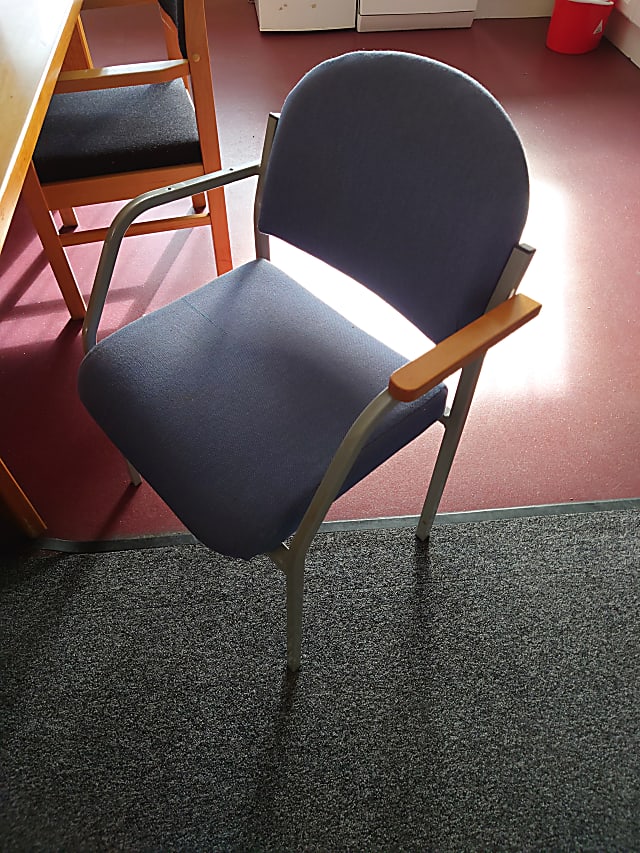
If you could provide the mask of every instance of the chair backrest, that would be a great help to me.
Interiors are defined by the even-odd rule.
[[[184,0],[158,0],[159,4],[167,15],[171,18],[177,30],[180,49],[183,57],[187,59],[187,52],[185,32]]]
[[[218,138],[217,119],[215,114],[211,72],[209,61],[209,52],[205,4],[204,0],[158,0],[159,5],[175,25],[178,38],[178,47],[183,58],[189,60],[190,72],[190,85],[196,111],[196,119],[202,159],[205,171],[215,171],[221,167]],[[193,61],[198,57],[206,56],[207,61]]]
[[[265,177],[259,225],[262,232],[277,236],[336,267],[379,294],[436,342],[483,314],[501,272],[524,227],[528,206],[528,173],[522,145],[512,123],[498,102],[470,76],[436,61],[407,53],[370,51],[346,54],[322,63],[302,78],[284,102]]]

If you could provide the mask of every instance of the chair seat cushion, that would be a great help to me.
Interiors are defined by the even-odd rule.
[[[146,169],[201,162],[201,156],[198,133],[193,105],[182,81],[176,80],[166,83],[55,95],[50,104],[34,154],[34,163],[41,183],[49,183]]]
[[[246,558],[275,549],[297,527],[339,443],[361,410],[388,384],[389,374],[407,360],[368,335],[265,260],[249,263],[104,338],[85,358],[79,371],[79,391],[82,401],[101,427],[198,539],[220,553]],[[442,384],[418,402],[396,406],[370,438],[344,486],[345,491],[442,416],[447,390]]]

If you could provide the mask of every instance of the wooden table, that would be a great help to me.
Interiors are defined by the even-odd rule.
[[[79,16],[82,0],[0,0],[0,251],[3,245],[21,190],[29,172],[33,151],[60,71]],[[38,536],[46,529],[46,525],[0,458],[0,497],[23,530],[31,536]]]

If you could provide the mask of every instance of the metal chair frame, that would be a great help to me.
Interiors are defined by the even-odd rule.
[[[462,370],[450,411],[443,416],[444,433],[415,535],[424,542],[428,539],[469,411],[485,355],[488,349],[535,316],[542,306],[525,296],[516,296],[517,289],[534,253],[530,246],[519,244],[513,250],[488,304],[485,315],[439,344],[431,351],[392,374],[389,385],[370,402],[355,421],[340,444],[298,528],[288,544],[282,544],[268,555],[286,576],[287,639],[287,664],[294,672],[300,667],[305,556],[314,537],[367,439],[381,419],[395,406],[426,393],[447,377]],[[268,121],[262,159],[235,169],[228,169],[146,193],[128,203],[116,217],[109,231],[101,256],[83,330],[83,339],[86,353],[96,345],[98,328],[121,242],[132,222],[145,211],[182,198],[257,176],[258,180],[254,208],[254,230],[257,257],[269,259],[269,236],[258,230],[263,180],[279,116],[271,114]],[[417,385],[405,376],[410,368],[423,361],[425,365]],[[464,339],[473,325],[477,328],[470,343]],[[140,483],[140,476],[130,467],[133,482]]]

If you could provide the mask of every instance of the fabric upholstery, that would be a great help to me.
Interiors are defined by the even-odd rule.
[[[79,391],[85,406],[120,449],[189,528],[204,543],[220,553],[247,558],[273,549],[295,530],[341,439],[362,409],[387,384],[390,373],[407,360],[369,336],[266,261],[248,263],[208,285],[110,335],[88,354],[80,368]],[[441,386],[417,404],[399,404],[369,441],[342,491],[350,487],[441,416],[447,391]]]
[[[79,393],[88,410],[126,456],[197,537],[219,553],[247,558],[274,549],[295,530],[339,443],[361,410],[387,385],[390,374],[406,360],[361,331],[268,262],[256,260],[112,334],[88,353],[79,371]],[[326,61],[303,78],[285,101],[266,175],[259,222],[262,231],[279,236],[352,276],[382,296],[434,340],[440,340],[482,314],[523,227],[528,204],[528,173],[522,147],[511,122],[493,97],[465,74],[423,57],[399,53],[361,52]],[[346,490],[441,417],[447,390],[441,386],[415,403],[398,405],[372,435],[342,489]]]
[[[132,171],[142,168],[154,168],[201,162],[200,144],[193,105],[182,81],[177,80],[167,83],[55,95],[51,101],[35,151],[33,160],[40,180],[45,183]]]
[[[471,78],[438,62],[410,54],[371,51],[346,54],[318,65],[296,85],[284,103],[268,168],[259,228],[282,238],[333,265],[380,294],[434,340],[439,341],[483,313],[503,267],[522,231],[528,207],[528,174],[523,150],[512,124],[497,101]]]

